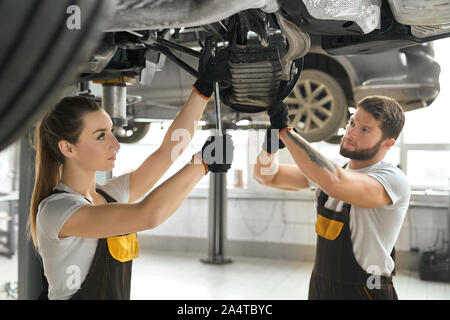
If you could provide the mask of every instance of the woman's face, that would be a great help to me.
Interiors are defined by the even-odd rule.
[[[74,149],[75,153],[73,158],[80,168],[91,171],[108,171],[113,169],[114,167],[116,157],[115,156],[120,147],[120,145],[112,132],[112,122],[108,114],[102,109],[97,111],[87,113],[84,118],[84,126],[77,143],[75,144]]]

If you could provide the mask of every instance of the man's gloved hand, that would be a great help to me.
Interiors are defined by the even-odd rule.
[[[269,107],[267,111],[270,118],[271,128],[280,130],[280,131],[286,127],[288,127],[288,123],[289,119],[288,114],[288,106],[284,103],[281,101],[277,103],[275,103]]]
[[[228,49],[215,50],[215,57],[212,56],[213,44],[210,42],[205,48],[200,58],[199,62],[198,71],[199,77],[194,85],[195,89],[202,95],[207,98],[211,96],[214,90],[214,82],[220,81],[231,80],[231,73],[229,69],[228,62]]]
[[[201,150],[201,155],[208,168],[208,172],[209,171],[216,173],[223,173],[228,171],[231,167],[233,159],[234,147],[233,142],[230,135],[226,134],[222,136],[210,136],[206,141]]]
[[[277,129],[267,128],[264,140],[262,147],[266,152],[272,154],[276,152],[280,149],[281,149],[285,148],[285,144],[278,137],[280,130]]]
[[[288,116],[288,106],[280,101],[270,106],[267,110],[270,120],[271,125],[266,131],[265,137],[262,148],[267,152],[272,154],[285,147],[285,144],[277,137],[280,131],[288,126],[289,117]]]

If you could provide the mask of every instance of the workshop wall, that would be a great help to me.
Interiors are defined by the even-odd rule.
[[[266,243],[280,243],[306,245],[315,245],[315,214],[312,199],[285,200],[268,197],[264,199],[260,198],[245,199],[238,196],[228,200],[227,209],[227,240],[235,240]],[[417,249],[421,251],[443,246],[447,224],[447,210],[443,208],[410,208],[404,222],[396,247],[399,251],[408,251]],[[192,196],[187,199],[176,213],[168,220],[157,228],[141,233],[146,235],[194,238],[206,239],[208,234],[208,200],[206,196]]]

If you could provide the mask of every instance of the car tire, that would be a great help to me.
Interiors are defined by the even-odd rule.
[[[295,127],[301,136],[310,142],[316,142],[328,139],[335,135],[340,127],[345,124],[347,113],[347,100],[344,90],[334,78],[328,74],[322,71],[314,69],[304,69],[297,83],[289,96],[283,101],[289,106],[289,117],[290,121],[289,125]]]
[[[53,106],[71,88],[76,88],[77,83],[76,78],[95,49],[108,19],[114,11],[114,2],[107,0],[92,1],[88,0],[73,1],[35,0],[20,1],[14,0],[5,0],[0,3],[0,38],[2,42],[0,50],[0,150],[4,149],[11,143],[19,138],[37,122],[49,108]],[[79,18],[79,25],[74,18],[77,11]],[[76,5],[78,12],[75,7],[68,8],[72,5]]]
[[[138,122],[132,122],[130,120],[127,126],[123,126],[124,133],[123,134],[115,133],[115,136],[120,143],[125,143],[130,144],[135,143],[139,141],[148,133],[150,125],[150,123]]]

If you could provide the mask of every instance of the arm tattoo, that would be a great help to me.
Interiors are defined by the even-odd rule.
[[[328,169],[331,173],[332,171],[333,173],[337,166],[334,163],[327,159],[317,151],[312,148],[305,140],[300,137],[295,135],[290,131],[288,129],[287,134],[290,139],[295,142],[295,144],[304,150],[311,160],[311,161],[315,163],[319,166]]]

